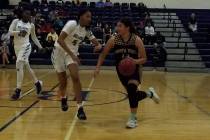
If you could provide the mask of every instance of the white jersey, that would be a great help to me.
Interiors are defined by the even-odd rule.
[[[23,30],[27,32],[26,36],[24,37],[20,36],[17,34],[14,35],[14,46],[16,47],[30,44],[29,39],[29,37],[31,33],[32,26],[35,26],[31,24],[34,24],[29,22],[28,23],[24,23],[22,20],[16,19],[15,19],[10,26],[10,29],[8,30],[17,31],[21,31]]]
[[[64,39],[66,40],[64,40],[66,44],[75,55],[78,55],[79,44],[85,39],[86,36],[89,40],[91,40],[95,38],[95,37],[90,30],[88,30],[84,27],[82,27],[78,24],[77,23],[75,20],[71,20],[69,21],[68,21],[62,30],[64,32],[69,35]],[[55,42],[55,47],[57,48],[61,48],[61,47],[58,42]]]

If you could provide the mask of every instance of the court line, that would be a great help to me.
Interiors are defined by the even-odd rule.
[[[76,113],[71,124],[69,129],[64,139],[65,140],[70,140],[71,137],[76,124],[78,119],[77,116],[77,111]],[[87,89],[87,91],[90,91],[90,89],[92,86],[95,80],[94,76],[91,80]],[[83,100],[82,105],[85,105],[86,102],[84,101]]]
[[[5,129],[20,117],[23,115],[35,105],[39,102],[41,101],[39,100],[34,101],[30,106],[29,106],[22,111],[20,112],[7,122],[0,128],[0,132],[1,132]],[[27,92],[22,95],[20,99],[21,99],[25,96],[29,95],[31,93],[36,89],[33,88],[27,91]],[[47,72],[47,73],[42,75],[40,79],[45,77],[51,72]],[[26,83],[28,84],[31,82]]]
[[[189,97],[183,96],[178,93],[178,91],[177,91],[173,88],[172,87],[167,85],[166,83],[161,80],[159,80],[160,82],[161,83],[166,87],[168,88],[175,94],[180,98],[183,99],[189,103],[190,103],[196,108],[202,112],[204,114],[210,117],[210,112],[209,112],[205,110],[197,104],[192,101]]]
[[[23,115],[34,106],[41,100],[37,100],[35,101],[29,106],[25,109],[16,115],[12,118],[0,128],[0,132],[2,132],[4,130],[15,121],[20,117]]]

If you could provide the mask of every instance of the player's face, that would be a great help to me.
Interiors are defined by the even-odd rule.
[[[118,21],[116,28],[117,33],[121,35],[127,34],[129,31],[129,27],[126,27],[123,23],[119,22]]]
[[[91,22],[91,18],[92,18],[91,12],[86,12],[85,14],[80,17],[80,21],[81,21],[83,26],[89,26]]]
[[[27,10],[25,11],[24,11],[22,15],[22,19],[27,22],[29,22],[31,19],[31,12]]]

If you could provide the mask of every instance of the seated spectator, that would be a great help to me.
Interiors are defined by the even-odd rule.
[[[164,47],[166,43],[165,41],[165,37],[158,31],[155,36],[154,39],[154,45],[157,46],[163,46]]]
[[[145,28],[145,41],[144,39],[146,45],[147,44],[153,44],[154,42],[154,38],[155,32],[154,27],[150,24],[152,23],[148,23],[148,24]]]
[[[104,42],[106,43],[108,41],[112,34],[112,30],[110,26],[107,24],[106,23],[103,30],[104,38]]]
[[[6,63],[10,64],[8,63],[10,63],[8,58],[9,52],[9,48],[8,48],[10,41],[10,35],[5,27],[3,34],[1,36],[1,41],[0,48],[1,46],[0,50],[2,50],[0,52],[2,56],[3,65],[2,68],[5,68],[6,67]]]
[[[105,2],[104,4],[103,0],[99,0],[96,4],[96,7],[99,8],[103,8],[105,6]]]
[[[80,0],[73,0],[72,3],[73,6],[80,6],[81,3]]]
[[[50,34],[49,32],[46,39],[47,40],[49,40],[49,38],[53,38],[52,39],[54,42],[57,41],[58,37],[57,33],[55,32],[54,28],[51,28]]]
[[[54,23],[54,27],[56,27],[54,29],[59,32],[61,31],[64,25],[64,24],[60,17],[58,17],[60,16],[56,17],[56,19]]]
[[[197,30],[197,21],[195,13],[192,13],[190,17],[188,25],[189,25],[189,28],[192,32],[196,32]]]
[[[111,1],[110,0],[106,0],[105,4],[103,5],[106,7],[112,7],[113,5]]]
[[[54,46],[55,41],[54,41],[52,36],[49,36],[46,41],[45,46],[46,52],[47,54],[51,54],[52,51]]]

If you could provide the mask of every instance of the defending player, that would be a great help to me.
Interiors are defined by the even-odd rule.
[[[91,13],[88,9],[84,9],[79,12],[79,21],[72,20],[68,21],[62,30],[57,42],[55,44],[55,48],[52,54],[52,62],[57,73],[58,79],[60,83],[59,88],[59,93],[61,96],[61,107],[63,111],[67,111],[68,109],[66,90],[67,86],[67,79],[66,70],[68,69],[70,72],[70,76],[73,82],[73,88],[75,95],[78,107],[78,113],[77,115],[80,120],[86,120],[86,116],[83,107],[82,103],[81,88],[81,84],[79,74],[79,69],[78,67],[80,63],[80,61],[78,57],[78,51],[79,45],[85,38],[86,36],[95,46],[95,51],[101,50],[101,46],[95,37],[89,29],[88,27],[90,26],[91,20]]]
[[[36,89],[37,94],[40,94],[42,90],[42,83],[43,82],[39,81],[34,72],[31,68],[29,62],[29,57],[32,49],[31,44],[29,40],[30,35],[31,37],[31,38],[35,44],[40,49],[42,49],[42,47],[36,36],[35,31],[35,25],[29,21],[31,21],[31,11],[27,9],[26,9],[22,11],[21,18],[19,19],[14,19],[11,24],[9,28],[10,35],[13,36],[14,36],[14,47],[17,59],[16,61],[17,79],[17,86],[13,95],[11,96],[12,100],[18,100],[21,96],[21,88],[24,76],[24,65],[31,75],[34,81]]]

